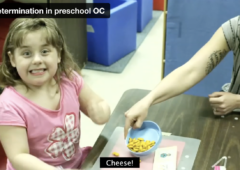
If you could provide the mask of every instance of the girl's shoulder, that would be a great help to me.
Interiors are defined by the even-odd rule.
[[[82,77],[77,71],[73,70],[72,70],[68,72],[68,74],[67,76],[64,72],[61,76],[61,80],[64,81],[74,83],[76,83],[76,81],[82,81]]]
[[[62,74],[61,79],[61,84],[67,87],[68,88],[73,88],[77,91],[76,92],[78,96],[83,86],[84,82],[84,81],[81,75],[79,75],[81,74],[73,70],[69,73],[68,77],[66,74]]]
[[[18,105],[21,105],[22,102],[24,102],[20,96],[19,95],[14,88],[14,87],[9,86],[9,87],[4,88],[4,89],[0,95],[0,108],[6,108],[4,109],[9,108],[7,109],[12,108],[17,108]]]

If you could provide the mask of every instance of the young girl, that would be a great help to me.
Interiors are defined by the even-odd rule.
[[[110,109],[107,103],[92,91],[83,80],[80,74],[80,70],[74,62],[71,55],[68,50],[63,37],[54,19],[44,19],[40,18],[36,19],[29,19],[17,18],[11,25],[5,41],[3,52],[3,62],[0,67],[0,86],[5,88],[0,97],[0,140],[6,153],[8,159],[7,164],[7,170],[44,170],[67,169],[79,169],[91,148],[91,147],[79,148],[80,130],[80,110],[88,116],[91,120],[97,124],[104,124],[109,120],[110,114]]]

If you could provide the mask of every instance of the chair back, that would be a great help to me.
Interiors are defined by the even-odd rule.
[[[0,141],[0,170],[6,170],[7,157]]]

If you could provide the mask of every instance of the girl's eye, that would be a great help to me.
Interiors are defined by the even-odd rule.
[[[30,54],[30,52],[24,52],[23,55],[25,56],[29,56]]]
[[[45,54],[49,52],[48,50],[43,50],[43,54]]]

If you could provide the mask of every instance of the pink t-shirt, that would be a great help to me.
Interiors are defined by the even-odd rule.
[[[27,128],[27,133],[30,151],[30,154],[53,166],[61,166],[64,168],[79,168],[90,150],[87,148],[79,148],[80,130],[80,113],[79,94],[83,86],[83,78],[74,71],[74,82],[66,78],[68,77],[62,77],[62,82],[60,86],[61,91],[60,108],[59,110],[49,110],[41,107],[35,104],[20,94],[12,87],[5,88],[5,89],[0,97],[0,125],[6,125],[21,126]],[[9,161],[7,163],[7,170],[14,170],[14,169]]]

